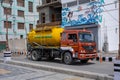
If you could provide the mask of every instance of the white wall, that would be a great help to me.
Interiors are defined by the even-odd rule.
[[[119,12],[118,7],[119,9],[118,2],[117,4],[113,3],[117,0],[105,0],[105,4],[106,6],[102,9],[104,9],[104,12],[102,13],[104,21],[101,23],[102,31],[104,33],[103,35],[102,33],[102,41],[104,41],[104,37],[105,35],[104,34],[106,34],[108,38],[108,50],[111,51],[118,50],[119,35],[119,30],[118,32],[119,28],[119,23],[118,25],[119,21],[118,23],[119,19]],[[110,5],[106,5],[108,4],[110,4]],[[107,27],[107,29],[104,28]]]
[[[102,5],[105,5],[100,8],[103,10],[100,14],[100,16],[103,18],[99,21],[98,21],[99,23],[97,24],[100,24],[100,28],[102,29],[99,29],[99,36],[98,34],[99,40],[99,49],[102,49],[103,47],[103,45],[106,39],[106,37],[107,35],[108,49],[110,51],[118,50],[119,34],[119,30],[118,32],[119,28],[119,23],[118,25],[119,21],[119,15],[118,11],[119,13],[118,7],[119,9],[118,2],[116,3],[114,2],[118,0],[104,0],[104,4]],[[85,14],[85,12],[86,10],[82,10],[78,12],[76,11],[78,8],[79,6],[83,7],[81,8],[84,9],[88,8],[88,3],[83,5],[78,5],[71,7],[67,7],[71,10],[69,11],[73,11],[74,13],[73,12],[73,17],[70,19],[75,20],[79,19],[78,18],[78,15],[83,14],[84,17],[88,16]],[[73,1],[76,1],[74,0],[68,0],[70,1],[66,0],[61,0],[62,2],[62,4]],[[68,26],[71,25],[71,23],[68,25],[68,23],[66,22],[64,23],[66,24],[61,26]],[[65,16],[66,18],[66,15],[63,16],[62,14],[62,18],[63,20]],[[67,15],[68,14],[69,10],[68,12],[66,10]],[[102,0],[97,0],[100,1]],[[76,12],[74,12],[75,10]],[[99,13],[98,14],[99,16]]]

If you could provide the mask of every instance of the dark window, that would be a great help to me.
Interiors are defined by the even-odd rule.
[[[46,3],[50,3],[52,1],[50,0],[46,0]]]
[[[11,8],[8,8],[4,7],[4,14],[11,15]]]
[[[68,40],[73,40],[75,43],[77,40],[77,35],[75,34],[68,34]]]
[[[41,13],[41,17],[42,21],[41,19],[42,23],[45,23],[45,13]]]
[[[89,33],[79,33],[79,40],[82,42],[87,42],[94,41],[94,39],[93,34]]]
[[[56,18],[55,14],[52,14],[52,21],[53,23],[56,19]]]
[[[24,17],[24,11],[18,10],[18,16],[20,17]]]
[[[56,0],[52,0],[52,2],[54,1],[58,1]]]
[[[20,35],[20,39],[23,39],[23,35]]]
[[[28,6],[29,10],[28,8],[29,12],[33,12],[33,2],[28,1],[30,2],[28,2]]]
[[[24,7],[24,0],[17,0],[17,5],[23,7]]]
[[[69,7],[77,5],[77,1],[74,1],[67,3],[67,7]]]
[[[61,21],[61,13],[56,13],[56,21]]]
[[[79,4],[82,4],[90,2],[90,0],[79,0]]]
[[[24,29],[24,23],[18,23],[18,29]]]
[[[33,28],[33,24],[29,24],[29,30],[31,31]]]
[[[4,21],[4,28],[8,27],[6,28],[12,28],[12,22],[8,21]]]

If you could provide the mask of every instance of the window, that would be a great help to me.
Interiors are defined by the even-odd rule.
[[[18,29],[24,29],[24,23],[18,23]]]
[[[56,0],[52,0],[52,2],[54,1],[58,1]]]
[[[33,12],[33,2],[28,1],[30,2],[28,2],[28,6],[29,10],[28,8],[29,12]]]
[[[31,31],[33,28],[33,24],[29,24],[29,30]]]
[[[6,28],[12,28],[12,22],[8,21],[4,21],[4,28],[8,27]]]
[[[11,0],[4,0],[4,3],[8,3],[9,4]]]
[[[20,17],[24,17],[24,11],[18,10],[18,16]]]
[[[4,14],[11,15],[11,8],[8,8],[4,7]]]
[[[67,7],[67,6],[66,2],[65,4],[62,4],[63,9],[64,8]]]
[[[77,40],[77,35],[75,34],[68,34],[68,40],[73,40],[75,43]]]
[[[41,13],[41,20],[42,18],[41,22],[44,23],[45,23],[45,13]]]
[[[77,5],[77,1],[74,1],[67,3],[67,7],[69,7]],[[83,0],[83,1],[84,1],[85,0]]]
[[[20,39],[23,39],[23,35],[20,35]]]
[[[23,7],[24,7],[24,0],[17,0],[17,5]]]
[[[55,14],[52,14],[52,22],[55,22],[56,18]]]
[[[62,33],[62,40],[66,40],[66,33],[64,33],[66,32]]]
[[[46,0],[46,3],[50,3],[52,1],[50,0]]]
[[[87,42],[94,41],[94,39],[93,34],[87,33],[79,33],[79,40],[82,42]]]
[[[82,4],[90,2],[92,0],[79,0],[79,4]]]
[[[61,21],[61,13],[56,13],[56,21]]]

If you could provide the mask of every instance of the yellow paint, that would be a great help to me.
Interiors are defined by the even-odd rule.
[[[34,30],[30,32],[29,32],[28,36],[28,40],[30,43],[35,42],[41,45],[52,46],[59,46],[60,44],[60,37],[61,39],[60,35],[63,31],[64,29],[57,26],[51,26],[53,27],[46,26],[46,27]]]

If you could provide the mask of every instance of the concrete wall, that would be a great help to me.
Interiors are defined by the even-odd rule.
[[[41,9],[39,13],[40,13],[39,17],[40,15],[40,24],[42,20],[41,13],[45,13],[45,23],[49,23],[51,21],[50,16],[50,12],[51,12],[49,7],[44,7],[46,8]]]
[[[16,52],[25,51],[27,50],[27,44],[26,39],[12,39],[14,40],[9,40],[8,42],[10,51]]]

